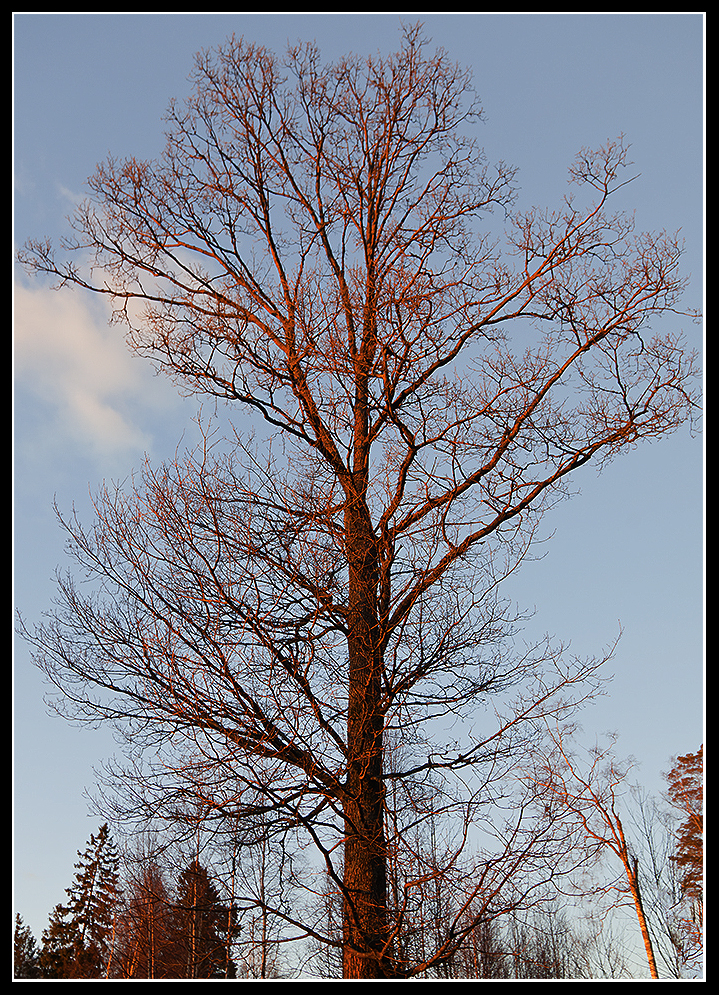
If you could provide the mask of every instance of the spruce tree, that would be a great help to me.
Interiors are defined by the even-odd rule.
[[[107,975],[112,955],[113,929],[119,895],[119,859],[107,825],[103,824],[97,835],[92,835],[84,852],[78,851],[79,861],[75,866],[77,872],[73,884],[67,891],[70,900],[65,904],[58,904],[53,911],[48,927],[43,934],[43,946],[40,958],[43,974],[46,978],[99,978]]]
[[[178,881],[173,923],[179,977],[201,979],[235,977],[235,965],[231,958],[229,948],[235,928],[235,910],[224,905],[206,870],[197,860],[193,861],[181,874]]]
[[[14,934],[14,970],[13,974],[15,979],[36,979],[40,977],[39,952],[35,938],[29,927],[25,925],[20,914],[16,914]]]

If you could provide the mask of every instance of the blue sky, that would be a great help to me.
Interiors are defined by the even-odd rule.
[[[186,95],[194,51],[220,44],[232,31],[281,52],[288,41],[317,40],[325,58],[397,47],[400,19],[424,21],[426,34],[458,61],[472,66],[486,118],[480,133],[490,161],[502,159],[519,167],[520,204],[560,205],[569,164],[578,150],[625,134],[639,179],[623,190],[618,207],[635,212],[639,229],[682,229],[686,242],[685,271],[692,275],[686,305],[703,306],[703,17],[701,13],[657,15],[367,14],[72,15],[16,14],[14,20],[14,238],[19,246],[29,237],[58,237],[95,164],[109,153],[149,158],[161,152],[164,112],[171,98]],[[623,457],[598,476],[590,469],[576,481],[582,492],[556,510],[547,526],[555,532],[542,561],[529,564],[513,582],[512,596],[537,610],[526,635],[551,632],[581,655],[599,653],[623,626],[610,694],[583,716],[587,739],[608,729],[619,733],[618,751],[639,761],[635,779],[657,792],[671,756],[696,750],[703,740],[703,440],[682,432]],[[192,417],[192,408],[124,348],[119,329],[109,327],[103,305],[76,292],[57,294],[17,273],[14,307],[14,602],[32,622],[51,604],[54,569],[63,562],[63,544],[51,503],[88,509],[88,494],[105,478],[124,479],[148,452],[154,460],[171,455]],[[38,936],[71,880],[76,853],[99,824],[83,793],[94,785],[93,769],[115,749],[108,732],[78,730],[44,711],[42,685],[21,642],[14,652],[14,796],[15,906]],[[681,326],[700,349],[702,329],[686,321]]]

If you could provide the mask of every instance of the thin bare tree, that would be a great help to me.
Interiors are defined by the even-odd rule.
[[[93,527],[65,518],[72,550],[99,587],[94,597],[69,577],[61,581],[61,606],[47,625],[29,633],[41,665],[81,716],[117,721],[135,746],[150,741],[158,752],[138,762],[155,815],[185,793],[202,795],[218,819],[271,818],[309,834],[343,898],[343,959],[346,978],[407,977],[447,956],[459,939],[451,934],[418,968],[401,955],[406,916],[389,901],[387,867],[408,849],[388,818],[388,784],[422,815],[425,784],[442,782],[444,812],[460,826],[457,851],[541,716],[559,715],[591,691],[597,664],[568,661],[546,646],[513,658],[509,641],[515,618],[498,593],[499,582],[527,555],[543,512],[561,498],[574,471],[676,429],[695,411],[695,362],[676,330],[660,338],[649,330],[653,318],[676,311],[684,285],[677,237],[636,232],[631,218],[608,209],[629,161],[622,139],[579,153],[569,172],[574,193],[556,210],[512,213],[515,172],[504,164],[491,168],[470,132],[481,114],[468,72],[428,48],[417,25],[405,29],[397,54],[324,63],[313,45],[292,47],[283,59],[238,38],[196,59],[194,91],[184,106],[170,107],[165,152],[156,162],[111,159],[97,168],[61,257],[43,240],[28,244],[21,257],[33,270],[108,297],[118,320],[127,321],[129,348],[150,359],[190,394],[219,399],[256,416],[265,433],[254,447],[238,433],[219,448],[210,443],[158,470],[146,465],[141,483],[98,495]],[[514,688],[516,696],[492,724],[484,707],[489,697]],[[387,753],[412,737],[399,765]],[[296,926],[315,936],[311,921]]]
[[[633,845],[642,868],[642,892],[658,970],[664,977],[681,979],[691,975],[691,946],[683,928],[682,887],[677,867],[673,859],[675,842],[676,820],[666,806],[635,784],[631,790],[631,797],[627,812],[627,822]]]
[[[619,895],[618,904],[628,892],[637,917],[651,978],[659,979],[652,935],[640,880],[640,863],[637,849],[627,837],[621,815],[622,797],[628,790],[626,779],[633,765],[631,760],[621,763],[613,755],[614,737],[610,737],[610,743],[604,747],[596,746],[586,752],[586,759],[582,759],[576,741],[572,741],[571,729],[556,726],[551,732],[553,748],[539,768],[531,776],[559,805],[575,816],[581,826],[590,849],[600,856],[606,853],[613,853],[622,867],[623,885],[614,883],[600,890]]]

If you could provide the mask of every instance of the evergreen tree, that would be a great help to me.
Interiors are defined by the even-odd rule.
[[[97,835],[92,835],[83,854],[78,851],[80,860],[75,866],[77,872],[73,884],[67,891],[70,900],[64,905],[59,903],[53,911],[48,927],[43,934],[43,946],[40,958],[43,976],[50,978],[98,978],[106,976],[112,955],[114,924],[119,899],[119,859],[107,825],[103,824]]]
[[[180,874],[173,893],[164,870],[154,858],[141,860],[137,873],[127,882],[122,911],[118,918],[118,938],[112,976],[117,978],[152,979],[187,979],[236,978],[236,967],[230,953],[232,940],[237,930],[235,908],[223,903],[206,869],[195,860]]]
[[[14,979],[36,979],[40,977],[39,952],[36,941],[29,927],[25,925],[20,915],[16,913],[14,935]]]
[[[206,870],[196,859],[179,876],[174,918],[175,943],[178,959],[178,977],[201,979],[235,977],[236,969],[230,955],[230,946],[235,927],[235,910],[223,904]]]
[[[40,965],[42,978],[71,978],[83,976],[77,971],[80,952],[79,929],[72,917],[68,907],[58,903],[51,914],[48,926],[42,935],[42,947],[40,955]]]

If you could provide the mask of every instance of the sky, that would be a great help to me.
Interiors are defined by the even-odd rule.
[[[233,32],[281,53],[288,42],[316,40],[325,59],[397,49],[401,21],[424,21],[426,35],[459,62],[471,66],[486,115],[479,134],[490,162],[501,159],[519,168],[520,205],[561,206],[568,168],[576,152],[624,134],[639,178],[623,190],[616,206],[635,213],[638,229],[683,231],[686,271],[691,277],[685,305],[702,308],[704,235],[704,23],[702,13],[662,14],[406,14],[14,14],[14,240],[17,247],[29,238],[67,234],[66,217],[85,190],[86,179],[107,155],[153,157],[163,148],[163,114],[172,98],[183,99],[196,50],[218,46]],[[651,792],[661,792],[672,756],[696,751],[703,740],[703,439],[684,430],[616,460],[599,476],[590,468],[576,482],[581,492],[552,512],[544,559],[525,565],[508,593],[533,611],[526,638],[550,632],[580,656],[600,654],[623,627],[608,694],[582,716],[586,739],[616,731],[618,754],[636,758],[635,780]],[[171,456],[182,436],[190,437],[194,408],[128,350],[101,303],[76,291],[57,293],[17,270],[14,301],[14,604],[32,624],[52,605],[54,571],[66,561],[52,505],[88,511],[90,494],[105,479],[126,479],[147,454],[155,461]],[[94,771],[116,748],[107,730],[79,730],[45,710],[43,685],[21,640],[14,645],[14,906],[39,939],[53,906],[65,899],[77,853],[103,821],[89,807]],[[702,349],[702,327],[674,319],[697,349]]]

